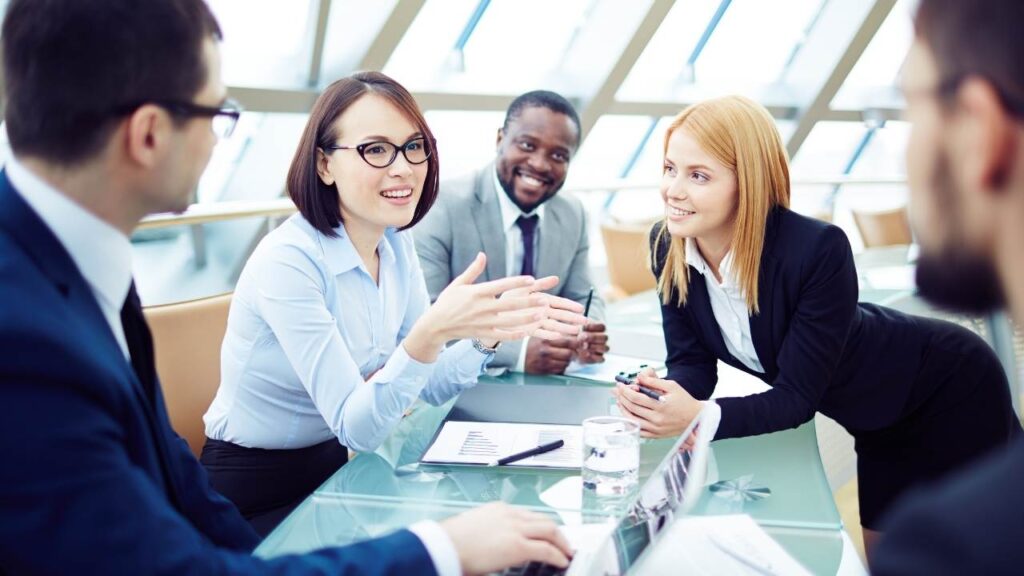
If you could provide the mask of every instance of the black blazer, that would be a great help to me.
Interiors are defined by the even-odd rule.
[[[812,418],[816,410],[826,414],[854,433],[887,427],[918,405],[929,395],[928,383],[914,383],[931,336],[924,320],[878,306],[858,303],[858,279],[849,242],[841,228],[776,207],[768,216],[759,279],[759,313],[750,317],[752,341],[765,373],[759,375],[730,355],[712,311],[704,277],[690,266],[687,303],[679,308],[674,291],[671,304],[662,306],[669,379],[676,381],[697,399],[709,399],[717,382],[717,363],[719,359],[768,383],[772,390],[747,397],[719,399],[723,417],[716,438],[748,436],[796,427]],[[667,238],[658,246],[653,246],[662,224],[657,224],[651,234],[655,273],[660,276],[668,248]]]
[[[911,575],[1020,574],[1024,563],[1024,547],[1021,543],[1024,532],[1024,492],[1020,484],[1024,474],[1024,439],[1020,439],[1004,450],[999,450],[977,465],[934,487],[903,500],[883,524],[884,537],[872,556],[871,573],[877,576]]]

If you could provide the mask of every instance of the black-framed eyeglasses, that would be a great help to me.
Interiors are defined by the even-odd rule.
[[[231,136],[244,109],[238,102],[232,99],[227,99],[223,104],[217,107],[205,106],[192,103],[169,100],[151,100],[137,104],[120,107],[114,111],[121,114],[131,113],[145,104],[150,104],[161,107],[170,113],[181,118],[200,117],[208,117],[212,119],[212,131],[220,140]]]
[[[386,141],[377,141],[364,143],[354,146],[334,145],[322,146],[323,150],[327,151],[344,150],[356,150],[362,159],[371,166],[377,168],[386,168],[394,162],[400,150],[408,163],[415,165],[421,164],[429,159],[431,153],[425,137],[420,136],[411,139],[400,146]]]

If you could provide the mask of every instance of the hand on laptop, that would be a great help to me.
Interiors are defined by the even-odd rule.
[[[543,515],[496,502],[484,505],[444,521],[441,525],[453,542],[458,553],[462,569],[465,574],[484,574],[532,561],[542,562],[563,568],[568,566],[572,553],[569,543],[561,533],[556,524]]]

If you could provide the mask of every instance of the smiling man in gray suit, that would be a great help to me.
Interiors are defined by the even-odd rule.
[[[497,160],[467,176],[442,183],[436,205],[414,229],[416,246],[432,300],[482,251],[488,256],[483,281],[521,274],[539,277],[555,275],[561,280],[551,293],[586,304],[592,284],[588,268],[589,239],[586,214],[582,203],[574,197],[556,195],[564,183],[571,159],[579,146],[581,131],[578,115],[568,100],[550,91],[532,91],[518,97],[509,105],[503,125],[497,132]],[[593,321],[576,337],[553,340],[528,339],[524,342],[504,342],[490,365],[503,366],[530,373],[562,373],[573,359],[582,363],[602,362],[608,349],[606,330],[603,322],[603,301],[595,294],[588,312]]]

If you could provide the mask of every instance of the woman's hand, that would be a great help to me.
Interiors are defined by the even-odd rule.
[[[578,336],[588,320],[582,314],[584,307],[578,302],[543,292],[557,286],[559,279],[556,275],[534,280],[532,285],[522,288],[512,289],[501,294],[500,299],[513,298],[520,298],[531,295],[541,298],[545,307],[544,318],[538,321],[519,327],[521,332],[530,337],[545,340],[563,339],[567,336]]]
[[[626,385],[618,383],[613,391],[619,408],[623,415],[637,421],[641,427],[641,436],[648,438],[658,438],[678,436],[685,430],[699,413],[703,406],[702,402],[695,399],[683,388],[673,381],[658,378],[652,369],[648,368],[639,374],[637,380],[638,384],[660,393],[661,397],[658,401],[640,392],[638,385]]]
[[[447,341],[466,338],[476,338],[492,348],[499,341],[519,339],[529,336],[551,338],[577,334],[585,319],[581,314],[582,306],[575,302],[538,292],[556,286],[558,277],[537,279],[527,276],[510,277],[477,284],[473,283],[485,269],[486,257],[481,252],[470,265],[442,291],[435,302],[416,323],[404,342],[407,352],[414,358],[423,362],[432,362]]]

